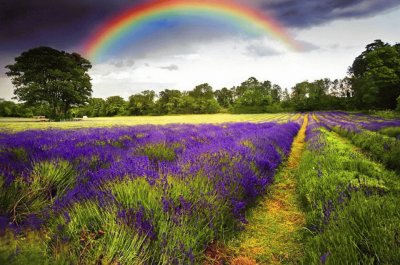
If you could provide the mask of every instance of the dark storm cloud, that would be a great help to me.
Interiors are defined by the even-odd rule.
[[[0,50],[5,51],[17,51],[35,46],[44,45],[54,46],[63,49],[77,49],[79,46],[97,26],[111,17],[124,8],[131,6],[140,1],[116,0],[118,1],[98,0],[36,0],[32,1],[26,0],[0,0]]]
[[[46,45],[61,49],[79,51],[80,46],[98,26],[120,12],[146,1],[118,0],[31,0],[0,0],[0,61],[3,57],[1,53],[16,55],[26,49],[37,46]],[[400,0],[308,0],[304,1],[294,0],[236,0],[243,4],[258,8],[263,12],[272,13],[280,22],[289,27],[304,28],[343,18],[355,18],[373,15],[396,6],[400,4]],[[221,32],[217,33],[211,29],[207,31],[185,27],[167,28],[169,37],[181,41],[208,41],[210,37],[218,38]],[[205,34],[201,38],[198,33]]]
[[[295,0],[256,0],[258,6],[263,10],[271,13],[283,24],[290,27],[303,28],[318,25],[338,19],[360,18],[377,14],[381,12],[400,5],[400,0],[316,0],[307,0],[303,1]]]

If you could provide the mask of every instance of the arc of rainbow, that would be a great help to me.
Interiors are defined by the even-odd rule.
[[[118,40],[131,31],[139,28],[145,24],[163,18],[174,17],[185,14],[206,15],[220,19],[222,17],[232,23],[241,28],[245,27],[249,24],[258,28],[262,31],[285,44],[290,49],[296,51],[302,50],[298,43],[296,43],[279,23],[271,17],[268,17],[257,11],[231,2],[207,0],[203,1],[187,0],[189,1],[179,0],[168,0],[164,1],[151,2],[125,11],[108,21],[101,27],[83,44],[83,53],[90,58],[94,60],[103,54]]]

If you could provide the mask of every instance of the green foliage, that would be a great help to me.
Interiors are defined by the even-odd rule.
[[[65,194],[65,192],[75,184],[75,173],[71,165],[65,161],[45,161],[34,164],[32,171],[27,181],[21,178],[14,181],[10,184],[6,183],[4,177],[0,177],[0,200],[1,204],[0,209],[0,215],[12,216],[14,222],[19,222],[23,220],[29,215],[34,213],[39,215],[41,210],[51,202]],[[19,155],[22,159],[23,155]]]
[[[132,230],[127,228],[124,224],[118,222],[116,217],[117,211],[115,207],[111,204],[105,208],[101,208],[95,201],[86,201],[74,205],[69,211],[69,216],[70,220],[66,220],[61,216],[57,219],[52,230],[53,236],[52,240],[48,243],[50,250],[50,254],[54,256],[65,256],[69,258],[69,262],[73,264],[114,264],[120,262],[127,264],[144,264],[148,258],[141,251],[146,249],[148,244],[145,237]]]
[[[367,110],[369,111],[364,111],[364,113],[370,115],[380,117],[386,119],[400,119],[400,113],[396,111],[390,110]]]
[[[202,84],[195,87],[192,91],[186,92],[182,92],[178,90],[171,90],[167,89],[159,93],[159,98],[156,104],[157,114],[199,114],[216,113],[219,111],[220,107],[214,96],[212,87],[207,84]]]
[[[0,100],[0,116],[3,117],[19,117],[20,115],[17,109],[17,107],[18,105],[12,101],[8,101],[1,99]]]
[[[355,145],[370,153],[376,160],[382,162],[388,167],[397,171],[400,172],[400,142],[396,138],[384,135],[376,132],[368,131],[364,130],[359,132],[354,132],[348,131],[339,127],[335,127],[333,130],[344,136],[349,138]]]
[[[146,217],[151,217],[157,238],[149,243],[148,250],[151,254],[150,263],[155,264],[171,264],[170,258],[175,257],[179,264],[189,263],[189,260],[183,260],[185,255],[180,251],[176,251],[181,248],[182,243],[187,249],[186,250],[192,249],[195,257],[201,256],[204,250],[202,246],[201,242],[205,243],[215,238],[214,231],[208,222],[212,220],[223,225],[217,230],[223,233],[227,232],[225,225],[230,222],[229,219],[230,214],[226,205],[218,201],[217,195],[213,193],[212,184],[209,179],[199,176],[183,180],[170,176],[167,181],[167,185],[150,185],[145,178],[141,178],[115,183],[110,183],[109,187],[119,203],[120,203],[126,208],[134,208],[143,207]],[[193,216],[189,217],[188,213],[181,215],[173,209],[169,209],[166,213],[163,209],[162,197],[168,192],[168,197],[171,198],[174,205],[180,205],[182,199],[191,203]],[[199,206],[200,202],[204,204],[204,200],[211,206],[216,207],[211,211]]]
[[[179,101],[182,96],[182,92],[178,90],[174,90],[165,89],[165,90],[160,92],[159,94],[159,98],[156,104],[156,106],[158,114],[177,114],[176,110],[177,110],[179,105]]]
[[[398,248],[398,239],[400,215],[397,206],[399,202],[398,198],[392,196],[378,197],[380,196],[367,197],[360,192],[354,194],[351,200],[343,210],[337,213],[335,224],[328,226],[322,235],[316,235],[311,242],[305,246],[310,250],[305,260],[305,264],[320,264],[322,255],[326,255],[326,264],[396,264],[400,258],[399,251],[392,251]]]
[[[49,258],[47,255],[47,251],[46,247],[44,243],[42,243],[44,240],[42,236],[35,232],[27,232],[26,235],[17,235],[17,236],[10,232],[6,232],[2,237],[0,241],[0,264],[15,265],[35,264],[52,265],[65,265],[69,264],[65,257]]]
[[[349,109],[349,104],[350,92],[351,90],[347,79],[340,80],[336,79],[332,81],[326,77],[325,79],[315,80],[314,82],[310,82],[306,81],[296,84],[293,89],[291,97],[291,101],[297,111],[329,110],[336,109]]]
[[[217,101],[220,106],[227,109],[233,105],[234,101],[234,92],[231,90],[225,87],[220,90],[216,90],[214,93],[215,96]]]
[[[87,72],[91,67],[90,62],[76,53],[70,54],[66,52],[57,50],[47,47],[38,47],[24,52],[19,56],[15,58],[15,64],[5,66],[9,70],[6,74],[10,77],[13,84],[16,88],[14,92],[18,100],[23,101],[30,105],[37,105],[45,103],[49,104],[51,117],[56,119],[66,116],[69,109],[74,105],[82,105],[88,100],[92,92],[90,78]]]
[[[59,198],[64,195],[67,190],[71,189],[75,182],[75,172],[72,166],[68,161],[47,161],[35,163],[29,180],[30,184],[30,188],[35,189],[41,189],[48,193],[49,198],[52,200]]]
[[[68,217],[61,215],[51,222],[47,241],[48,255],[55,257],[68,257],[68,262],[75,264],[114,264],[118,263],[127,264],[170,264],[174,262],[181,264],[187,264],[191,262],[184,251],[192,251],[196,262],[200,262],[203,255],[205,244],[218,236],[222,238],[225,234],[234,232],[235,226],[227,202],[221,201],[215,192],[212,181],[205,176],[199,175],[181,179],[171,175],[165,180],[152,184],[147,181],[145,176],[133,179],[126,178],[118,181],[105,183],[101,188],[104,192],[110,192],[114,197],[116,201],[109,201],[100,207],[99,203],[93,200],[84,201],[71,206],[68,212]],[[120,216],[121,211],[131,210],[140,210],[143,215],[141,220],[148,220],[151,224],[153,234],[145,234],[136,227],[134,223],[124,223]],[[190,203],[190,208],[184,208],[182,203]],[[210,222],[221,225],[215,229]],[[169,198],[168,203],[164,202],[162,198]]]
[[[213,88],[209,85],[206,83],[196,86],[192,91],[189,91],[188,95],[196,99],[206,99],[204,100],[214,99],[214,97]]]
[[[30,106],[24,103],[16,103],[12,101],[8,101],[1,99],[0,100],[0,117],[24,117],[29,118],[33,116],[42,116],[46,114],[46,113],[50,113],[50,109],[48,104],[46,103],[38,104],[34,106]]]
[[[271,94],[272,90],[272,86],[271,82],[267,81],[260,83],[255,77],[251,77],[239,86],[235,88],[235,93],[236,99],[233,105],[233,113],[260,113],[265,112],[265,108],[272,103],[272,98]],[[276,90],[275,94],[279,93]],[[274,96],[279,97],[279,94]]]
[[[104,99],[100,98],[91,98],[85,106],[71,110],[71,112],[72,116],[77,117],[87,116],[90,117],[102,117],[106,116],[106,102]]]
[[[397,104],[396,111],[399,112],[400,112],[400,95],[397,99]]]
[[[148,115],[153,113],[154,111],[154,107],[155,93],[156,92],[147,90],[140,93],[141,94],[136,94],[129,97],[128,108],[127,106],[130,115]]]
[[[400,95],[400,45],[396,44],[392,46],[379,40],[376,40],[372,43],[367,45],[365,51],[355,59],[349,70],[351,77],[352,86],[354,91],[354,97],[357,107],[363,109],[396,109],[396,100]]]
[[[388,128],[384,128],[380,130],[379,129],[379,133],[386,135],[390,137],[394,137],[398,139],[400,139],[400,127],[386,127]]]
[[[161,144],[154,144],[146,145],[141,152],[145,155],[149,157],[149,159],[154,160],[167,161],[171,161],[175,160],[176,155],[174,146],[168,146],[164,143],[159,143]]]
[[[394,264],[400,257],[398,252],[392,250],[398,247],[398,240],[397,236],[399,232],[400,212],[396,205],[400,203],[399,199],[400,183],[397,176],[380,165],[369,160],[363,155],[355,151],[353,147],[333,133],[322,130],[321,134],[317,140],[318,145],[309,144],[310,146],[303,155],[298,172],[299,180],[299,192],[306,210],[309,233],[306,237],[304,264]],[[316,150],[315,146],[319,146]]]
[[[118,96],[110,96],[112,97],[108,97],[105,102],[105,112],[107,116],[111,116],[122,115],[126,114],[126,111],[127,103],[122,97]]]

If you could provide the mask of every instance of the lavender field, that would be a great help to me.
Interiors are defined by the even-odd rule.
[[[293,257],[289,252],[282,260],[293,265],[301,260],[309,264],[357,264],[395,264],[400,258],[392,249],[398,247],[400,228],[399,192],[400,152],[400,121],[343,112],[318,112],[302,114],[281,115],[274,121],[243,122],[212,124],[179,124],[126,126],[98,128],[1,131],[0,136],[0,264],[223,264],[217,262],[229,262],[233,264],[271,264],[277,253],[263,255],[263,251],[271,247],[269,242],[253,247],[230,244],[256,222],[257,215],[249,213],[258,208],[262,215],[273,214],[259,202],[269,200],[267,193],[280,188],[273,183],[290,175],[293,180],[296,207],[306,216],[287,236],[302,238],[292,246],[300,256]],[[263,227],[272,227],[273,223],[264,223],[258,227],[259,235],[252,235],[257,243],[257,236],[266,236]],[[226,245],[218,257],[211,248],[216,245]],[[351,209],[360,209],[364,211],[355,213]],[[282,203],[290,203],[283,196]],[[291,239],[284,243],[291,246]]]

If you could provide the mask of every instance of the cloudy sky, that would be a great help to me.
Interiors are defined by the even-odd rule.
[[[267,34],[259,36],[250,36],[216,21],[210,21],[200,15],[192,19],[183,21],[178,18],[158,23],[143,35],[124,42],[125,46],[108,53],[108,58],[98,61],[93,61],[93,68],[90,73],[93,85],[93,96],[105,98],[114,95],[120,95],[126,98],[130,95],[148,89],[159,91],[167,88],[185,90],[191,89],[196,85],[207,82],[216,89],[237,85],[252,76],[260,80],[268,80],[288,88],[299,82],[327,77],[332,78],[343,78],[355,57],[361,53],[366,45],[377,39],[393,44],[400,41],[400,0],[238,0],[236,3],[258,11],[278,21],[295,41],[303,47],[301,51],[288,50],[283,44]],[[13,63],[14,58],[27,49],[39,46],[47,46],[68,51],[82,52],[82,46],[98,28],[122,11],[139,6],[148,1],[116,0],[0,0],[0,98],[11,99],[13,88],[3,66]]]

